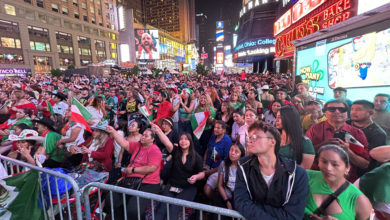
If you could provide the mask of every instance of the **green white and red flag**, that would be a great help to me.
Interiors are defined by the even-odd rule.
[[[197,139],[201,139],[200,138],[204,130],[207,123],[207,120],[210,114],[210,111],[206,111],[204,112],[200,112],[192,114],[191,115],[190,120],[193,131],[193,133]]]

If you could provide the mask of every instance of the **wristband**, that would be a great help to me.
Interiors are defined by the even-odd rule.
[[[132,167],[132,173],[135,173],[135,167]]]

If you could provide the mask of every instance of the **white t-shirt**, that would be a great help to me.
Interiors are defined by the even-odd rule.
[[[262,175],[264,180],[265,180],[266,183],[268,187],[269,188],[271,184],[274,174],[274,173],[270,175],[269,176],[265,175],[261,172]]]
[[[65,144],[65,146],[70,153],[70,147],[73,146],[77,146],[81,144],[85,141],[83,137],[84,135],[85,126],[79,123],[75,123],[74,125],[69,128],[66,132],[65,136],[62,136],[61,139],[65,139],[70,138],[72,130],[77,127],[80,127],[81,129],[75,141],[71,142]],[[81,153],[81,149],[80,147],[80,152],[75,152],[77,153]]]
[[[232,192],[233,192],[235,187],[236,177],[237,167],[233,168],[231,165],[229,168],[229,176],[228,181],[226,185],[225,190],[227,196],[230,200],[232,197]],[[225,166],[224,162],[226,161],[222,161],[220,165],[219,164],[219,169],[218,173],[222,174],[223,176],[223,181],[225,181]]]

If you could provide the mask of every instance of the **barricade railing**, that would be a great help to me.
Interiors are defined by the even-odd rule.
[[[72,177],[62,173],[47,169],[38,167],[27,163],[4,156],[0,154],[0,162],[9,176],[12,176],[16,174],[30,170],[35,170],[39,172],[39,177],[40,197],[45,220],[48,219],[70,219],[74,216],[75,219],[79,220],[83,220],[81,205],[81,192],[77,184]],[[46,198],[45,198],[44,191],[42,187],[42,178],[46,178],[47,183]],[[65,193],[60,194],[59,183],[61,178],[63,180],[64,186]],[[50,176],[54,177],[55,191],[51,190],[52,185],[50,181],[54,182]],[[53,191],[57,197],[53,199],[52,193]],[[68,184],[70,184],[72,188],[71,190],[68,190]],[[50,202],[47,205],[45,201]],[[73,204],[73,207],[70,205]]]
[[[199,217],[195,218],[202,220],[204,213],[208,213],[217,215],[220,220],[222,216],[224,217],[228,217],[236,219],[244,219],[244,217],[236,211],[218,207],[198,203],[174,198],[164,196],[146,192],[124,188],[122,187],[106,184],[94,182],[88,184],[81,189],[83,198],[86,215],[86,219],[91,219],[91,215],[92,216],[98,215],[99,219],[104,219],[103,212],[103,207],[101,193],[102,195],[102,190],[108,194],[110,201],[104,201],[105,205],[110,205],[109,209],[112,211],[108,214],[111,215],[111,219],[115,219],[114,215],[116,211],[120,210],[114,210],[113,203],[118,201],[113,201],[113,193],[118,193],[122,195],[123,205],[123,212],[124,219],[127,219],[127,205],[126,196],[133,196],[137,198],[137,204],[131,204],[137,207],[138,213],[138,220],[141,220],[141,215],[139,201],[140,203],[140,198],[150,200],[151,216],[153,220],[155,219],[155,211],[156,207],[154,202],[161,202],[166,204],[167,214],[167,218],[165,219],[170,219],[169,214],[169,207],[172,205],[180,206],[182,210],[183,218],[181,219],[185,219],[186,213],[185,208],[190,208],[196,211],[198,211]],[[91,208],[89,192],[90,192],[91,188],[97,188],[98,196],[98,200],[96,205],[99,211],[98,213],[91,213]]]

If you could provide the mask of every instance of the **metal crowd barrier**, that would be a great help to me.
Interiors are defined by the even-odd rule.
[[[83,194],[85,210],[86,214],[86,219],[91,219],[90,199],[88,194],[91,188],[97,188],[98,194],[98,203],[99,213],[97,213],[99,215],[99,219],[104,219],[102,206],[101,190],[109,193],[110,201],[105,201],[105,203],[110,202],[111,214],[111,219],[115,220],[114,213],[115,211],[113,207],[113,193],[118,193],[122,194],[124,214],[124,219],[127,219],[126,196],[133,196],[137,197],[137,204],[132,205],[137,206],[138,212],[138,220],[142,219],[141,218],[139,203],[140,198],[143,198],[151,200],[150,206],[152,211],[151,210],[152,219],[155,220],[154,212],[156,207],[155,206],[154,201],[166,203],[167,213],[167,219],[169,219],[169,206],[174,205],[182,207],[182,214],[184,220],[185,212],[185,207],[190,208],[199,211],[199,218],[195,218],[198,219],[203,220],[203,213],[206,212],[218,215],[218,219],[221,219],[222,216],[237,219],[243,219],[245,218],[236,211],[231,210],[214,206],[207,205],[184,200],[168,197],[151,193],[144,192],[111,185],[100,183],[94,182],[88,184],[81,189]],[[95,213],[91,214],[95,215]]]
[[[82,220],[81,199],[81,192],[77,184],[74,179],[67,175],[47,169],[38,167],[27,163],[4,156],[0,154],[0,162],[4,167],[8,174],[8,175],[12,176],[16,174],[30,170],[34,170],[38,171],[39,175],[40,195],[42,207],[44,211],[44,215],[45,219],[72,219],[73,211],[71,209],[75,209],[75,218],[78,220]],[[44,174],[46,177],[50,204],[46,207],[44,194],[42,188],[41,179]],[[65,199],[59,192],[58,183],[58,179],[63,179],[65,184]],[[53,199],[51,194],[52,190],[50,188],[50,176],[53,176],[56,188],[56,199]],[[68,190],[68,184],[72,185],[72,195]],[[71,208],[71,203],[75,205]]]

